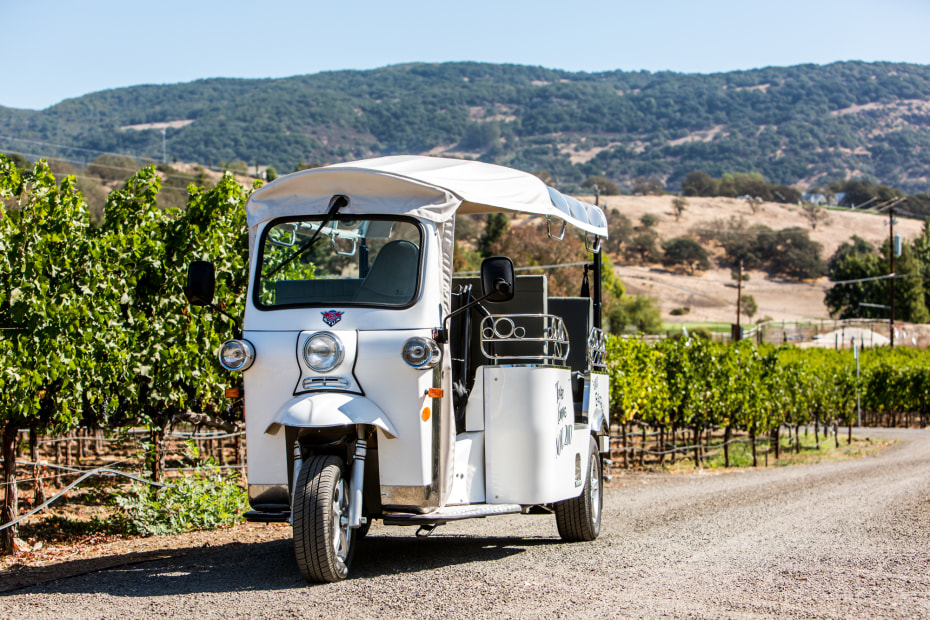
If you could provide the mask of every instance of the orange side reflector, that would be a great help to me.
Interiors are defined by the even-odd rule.
[[[427,394],[429,398],[443,398],[443,389],[439,388],[429,388]]]
[[[429,407],[425,407],[422,412],[421,416],[423,420],[423,421],[427,421],[430,419],[431,413],[431,412]]]
[[[225,396],[228,398],[240,398],[240,392],[239,388],[225,388]]]

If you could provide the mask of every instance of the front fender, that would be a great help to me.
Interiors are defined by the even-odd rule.
[[[327,392],[299,395],[286,403],[278,410],[265,432],[271,435],[277,434],[282,426],[299,427],[325,427],[364,424],[375,426],[379,428],[392,438],[397,438],[397,432],[393,424],[381,408],[368,398],[360,395],[342,393]]]

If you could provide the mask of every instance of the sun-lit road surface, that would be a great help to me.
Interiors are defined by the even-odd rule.
[[[930,431],[862,431],[856,434],[893,437],[899,442],[879,454],[856,460],[815,465],[687,475],[651,474],[618,475],[607,490],[602,535],[592,543],[561,544],[552,516],[507,516],[443,526],[427,539],[415,539],[412,528],[389,528],[376,524],[358,552],[351,579],[337,584],[307,586],[298,575],[289,540],[194,549],[184,556],[120,567],[0,595],[0,618],[353,618],[433,617],[452,618],[602,617],[749,618],[930,618]]]

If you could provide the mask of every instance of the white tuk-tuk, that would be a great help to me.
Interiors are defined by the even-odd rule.
[[[608,379],[604,369],[604,340],[600,322],[601,240],[607,236],[606,218],[599,208],[565,196],[528,173],[479,162],[415,156],[396,156],[341,164],[289,174],[254,192],[248,203],[250,278],[242,335],[221,345],[218,358],[226,369],[243,372],[250,510],[245,518],[255,521],[291,521],[298,567],[306,580],[330,582],[346,578],[356,545],[375,518],[387,525],[419,525],[421,535],[448,521],[513,513],[554,513],[563,540],[592,541],[600,531],[602,457],[608,450]],[[584,231],[592,257],[592,287],[583,286],[581,297],[549,297],[545,275],[516,275],[510,258],[493,256],[482,263],[480,277],[456,278],[452,270],[455,215],[495,212],[520,213],[546,218],[554,244],[561,240],[567,224]],[[212,305],[214,273],[210,263],[192,263],[186,292],[194,305]]]

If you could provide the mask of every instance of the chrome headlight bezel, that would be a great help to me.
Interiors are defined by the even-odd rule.
[[[417,369],[432,368],[439,364],[442,358],[442,350],[436,341],[432,339],[423,337],[412,337],[405,342],[402,348],[401,355],[405,362],[412,367]]]
[[[224,342],[220,347],[217,354],[220,365],[227,370],[235,372],[244,371],[251,367],[255,359],[255,351],[254,347],[248,340],[240,339],[232,339]]]
[[[331,332],[322,331],[311,335],[304,344],[302,352],[304,361],[311,370],[321,373],[329,373],[342,364],[345,356],[345,347],[340,338]],[[322,345],[321,349],[316,347]]]

